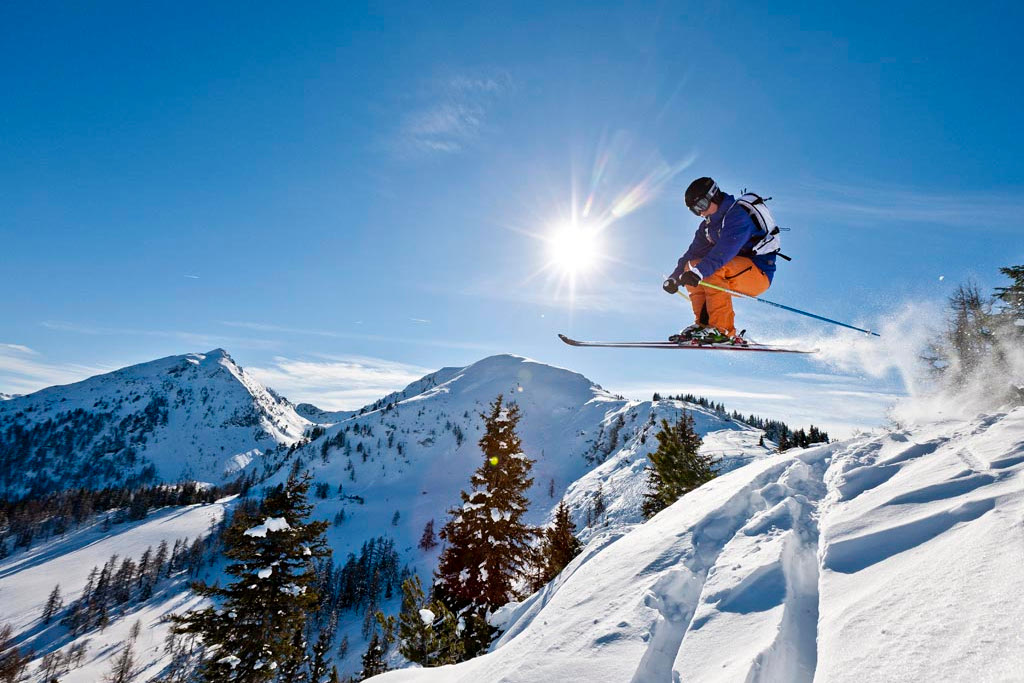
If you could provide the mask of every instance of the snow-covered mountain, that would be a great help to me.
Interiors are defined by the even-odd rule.
[[[422,379],[327,429],[325,434],[295,452],[317,483],[330,486],[330,497],[317,502],[317,515],[330,520],[343,510],[346,522],[329,533],[336,554],[352,551],[367,538],[385,531],[429,574],[437,555],[413,550],[426,524],[433,519],[438,530],[482,459],[478,445],[483,423],[480,415],[499,394],[519,405],[523,416],[518,429],[525,453],[535,460],[528,521],[543,525],[564,495],[585,540],[598,530],[624,527],[641,521],[640,509],[647,453],[654,448],[654,435],[662,418],[675,419],[685,406],[693,413],[699,433],[705,434],[705,450],[724,457],[727,469],[769,454],[770,449],[756,445],[762,432],[697,406],[675,401],[634,401],[615,396],[578,373],[511,355],[498,355],[463,368],[445,368]],[[381,520],[394,520],[398,520],[382,531]]]
[[[603,681],[713,681],[1020,680],[1024,656],[1019,640],[1024,601],[1024,548],[1019,541],[1024,509],[1024,407],[1011,412],[875,435],[760,459],[704,485],[646,523],[616,538],[595,538],[558,578],[532,597],[503,611],[506,632],[487,655],[461,664],[433,669],[404,669],[372,679],[384,683],[586,680]]]
[[[13,395],[0,392],[0,401],[4,401],[9,400],[16,398],[21,395]]]
[[[249,377],[222,349],[207,353],[168,357],[90,378],[72,385],[51,387],[28,395],[0,402],[0,496],[79,486],[98,487],[109,484],[189,480],[218,482],[233,478],[268,452],[297,442],[311,423],[298,415],[290,404]]]
[[[777,455],[757,444],[761,432],[694,405],[673,401],[632,401],[613,395],[577,373],[509,355],[489,357],[465,368],[444,368],[363,409],[320,420],[312,441],[296,442],[312,425],[272,392],[250,381],[223,352],[166,359],[3,403],[0,418],[38,427],[64,412],[85,425],[83,414],[113,413],[119,424],[143,425],[137,448],[159,468],[180,432],[203,443],[202,455],[222,467],[213,444],[235,425],[236,405],[253,406],[247,430],[265,430],[283,468],[268,481],[273,484],[297,463],[314,475],[314,518],[334,520],[327,537],[339,562],[373,536],[391,537],[403,563],[427,579],[440,551],[416,546],[427,521],[440,528],[480,459],[481,414],[499,393],[521,406],[523,451],[536,460],[529,521],[543,525],[560,499],[567,500],[586,546],[582,554],[544,590],[496,615],[506,631],[486,656],[456,666],[391,672],[382,681],[708,680],[790,681],[964,679],[1012,680],[1024,663],[1015,639],[1024,605],[1024,552],[1013,541],[1024,513],[1024,409],[861,438]],[[82,590],[91,567],[116,551],[127,558],[158,541],[203,535],[225,508],[223,503],[167,512],[104,533],[97,524],[0,559],[0,623],[10,623],[40,654],[93,639],[93,659],[61,680],[90,682],[104,673],[135,618],[143,621],[139,655],[144,681],[168,664],[159,642],[166,630],[163,615],[196,604],[183,580],[103,630],[69,638],[39,626],[39,614],[56,576],[68,602]],[[647,460],[661,418],[673,419],[685,408],[693,414],[706,451],[719,457],[725,474],[645,523],[639,513]],[[354,672],[364,649],[360,612],[342,613],[337,638],[349,638],[349,653],[335,660],[343,674]],[[85,441],[90,450],[114,432],[98,432]],[[394,613],[398,595],[379,606]]]
[[[467,367],[441,369],[355,413],[324,421],[327,430],[309,443],[279,452],[283,469],[266,483],[281,481],[298,461],[313,474],[314,518],[334,521],[327,536],[339,564],[369,539],[383,535],[393,539],[402,561],[428,581],[440,549],[422,550],[417,545],[426,523],[432,519],[439,531],[482,458],[477,442],[482,432],[481,414],[500,393],[519,404],[523,415],[519,430],[526,453],[536,460],[529,518],[533,523],[544,524],[563,495],[571,507],[582,537],[606,543],[643,521],[639,512],[648,453],[655,445],[656,420],[675,418],[684,407],[690,409],[705,440],[704,449],[721,457],[727,469],[769,455],[771,450],[757,445],[761,432],[697,406],[674,401],[632,401],[613,395],[577,373],[509,355],[489,357]],[[21,629],[30,629],[41,607],[28,596],[4,608],[3,593],[20,590],[28,580],[44,601],[51,586],[41,586],[58,572],[67,601],[75,597],[95,561],[67,562],[67,556],[96,541],[95,528],[65,539],[50,541],[0,563],[0,625],[8,620]],[[356,672],[365,644],[361,631],[363,612],[343,613],[336,640],[348,637],[351,646],[348,656],[337,661],[341,672]],[[202,392],[196,386],[214,354],[156,361],[153,376],[182,371],[194,395]],[[112,405],[140,387],[121,378],[104,383],[106,401]],[[191,601],[183,583],[177,597],[145,608],[149,619]],[[147,539],[160,532],[162,514],[115,534],[139,534]],[[194,523],[178,535],[194,537],[207,531],[203,516],[189,515]],[[98,668],[71,673],[63,680],[77,681],[110,667],[103,659]],[[164,631],[157,623],[146,624],[148,642],[157,643]],[[147,651],[147,671],[159,671],[159,650]],[[211,363],[235,376],[225,356]],[[397,596],[380,607],[391,612],[398,610]],[[297,435],[307,424],[303,420],[287,433]],[[209,419],[205,429],[216,431],[220,422]],[[168,427],[191,423],[168,418]],[[215,407],[222,403],[211,396],[205,404]],[[129,628],[118,620],[112,633]],[[138,368],[128,368],[131,379],[139,376]],[[37,641],[41,657],[47,645]]]

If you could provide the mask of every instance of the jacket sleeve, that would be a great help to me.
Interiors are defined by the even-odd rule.
[[[686,270],[687,263],[690,261],[695,261],[704,257],[712,248],[712,243],[706,238],[704,228],[702,223],[695,233],[693,240],[685,253],[678,261],[677,266],[670,277],[677,280]]]
[[[709,277],[738,255],[740,251],[750,239],[756,229],[753,222],[745,210],[737,207],[726,215],[719,239],[696,266],[702,279]]]

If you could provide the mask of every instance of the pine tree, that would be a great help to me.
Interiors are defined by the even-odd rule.
[[[347,633],[342,638],[337,650],[337,654],[340,659],[344,659],[347,657],[349,649],[349,641]]]
[[[362,681],[388,671],[388,667],[384,660],[385,649],[383,641],[379,634],[375,632],[370,641],[367,649],[362,658],[362,668],[358,675],[358,680]]]
[[[1017,320],[1024,318],[1024,265],[999,268],[1000,273],[1014,281],[1011,285],[996,288],[996,298],[1001,302],[1002,312],[1013,319],[1011,323],[1015,324]]]
[[[125,644],[119,656],[114,660],[111,670],[103,679],[104,683],[129,683],[135,676],[136,672],[135,651],[134,653],[135,639],[131,638]]]
[[[434,520],[432,519],[426,523],[420,540],[418,544],[419,548],[426,551],[432,550],[437,544],[434,527]]]
[[[582,545],[574,533],[576,528],[571,519],[569,508],[563,499],[556,509],[554,523],[545,530],[541,548],[542,560],[539,584],[538,588],[558,575],[581,551]]]
[[[275,678],[275,669],[305,658],[305,644],[302,638],[295,642],[295,634],[304,630],[308,614],[314,613],[317,605],[315,562],[328,555],[323,536],[326,522],[307,522],[312,507],[307,500],[309,477],[292,474],[286,483],[271,490],[260,506],[257,519],[253,519],[244,509],[239,509],[232,524],[224,533],[225,554],[231,562],[224,571],[234,579],[226,588],[198,582],[193,586],[199,594],[213,598],[217,604],[175,618],[175,633],[200,633],[207,650],[200,672],[205,681],[259,683]]]
[[[689,412],[684,410],[678,421],[670,425],[667,420],[662,419],[662,430],[656,435],[659,445],[656,451],[648,456],[652,462],[649,468],[648,491],[644,497],[642,511],[648,518],[672,504],[686,493],[698,487],[716,476],[711,457],[698,453],[703,440],[695,431],[694,421]]]
[[[337,613],[332,613],[327,626],[321,629],[317,639],[312,649],[312,657],[309,667],[309,683],[321,683],[327,676],[327,668],[330,663],[329,651],[336,631]]]
[[[792,446],[787,435],[787,430],[783,430],[779,432],[778,440],[778,444],[777,451],[781,453],[786,450]]]
[[[518,597],[517,583],[534,563],[535,552],[530,543],[538,531],[523,521],[529,502],[525,494],[534,480],[529,476],[533,463],[521,450],[521,442],[515,430],[521,414],[514,403],[505,405],[500,394],[483,417],[486,429],[479,442],[484,461],[471,477],[472,492],[461,492],[462,506],[449,510],[450,518],[439,535],[448,543],[439,559],[434,588],[435,595],[461,617],[465,625],[463,636],[467,656],[472,657],[485,649],[493,636],[493,630],[486,622],[486,613]]]
[[[28,666],[34,657],[33,651],[19,649],[14,642],[14,630],[8,623],[0,628],[0,680],[4,683],[15,683],[22,680]]]
[[[48,598],[42,614],[44,624],[48,624],[53,617],[57,614],[63,606],[63,599],[61,595],[59,583],[57,584],[51,592]]]
[[[458,619],[438,600],[426,602],[419,577],[415,575],[403,582],[402,610],[398,622],[398,635],[399,651],[406,659],[426,667],[430,667],[459,662],[464,654],[464,648],[458,632]]]
[[[307,663],[305,636],[301,627],[292,634],[290,656],[285,657],[282,664],[278,667],[276,683],[304,683],[305,678],[303,670]]]

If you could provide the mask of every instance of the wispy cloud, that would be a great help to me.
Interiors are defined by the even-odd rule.
[[[73,383],[95,375],[111,371],[116,368],[67,364],[61,365],[48,362],[39,353],[25,345],[0,343],[0,389],[6,393],[19,394],[31,393],[50,386]]]
[[[360,356],[330,356],[323,360],[296,359],[278,356],[271,365],[262,367],[247,367],[246,372],[265,385],[272,387],[294,402],[309,402],[323,409],[336,410],[356,409],[374,401],[389,393],[401,389],[433,370],[392,360]]]
[[[973,230],[1016,233],[1020,228],[1011,221],[978,221],[979,211],[984,207],[1013,205],[1017,198],[1009,193],[946,191],[940,193],[889,185],[847,185],[815,181],[799,186],[799,200],[785,206],[787,214],[835,215],[851,221],[869,221],[880,226],[894,223],[924,223],[947,227],[971,226]]]
[[[168,338],[178,340],[189,346],[190,351],[205,351],[213,348],[275,350],[280,348],[279,342],[273,340],[261,339],[249,336],[241,337],[207,333],[200,333],[172,330],[152,330],[133,328],[110,327],[62,321],[45,321],[40,324],[46,328],[53,331],[96,336],[117,336],[130,337],[137,336],[153,338]]]
[[[38,355],[38,352],[26,346],[17,344],[2,343],[0,346],[0,350],[6,350],[10,352],[16,352],[29,355]]]
[[[224,321],[220,323],[226,326],[257,331],[305,336],[321,336],[331,338],[386,342],[392,343],[411,344],[444,348],[488,352],[497,352],[501,350],[496,347],[468,342],[426,339],[412,335],[407,337],[344,332],[310,328],[301,328],[248,321]],[[411,322],[426,323],[431,321],[411,318]],[[353,324],[363,325],[362,321],[357,321]]]
[[[506,73],[478,77],[458,75],[427,83],[418,105],[404,116],[393,141],[394,150],[400,155],[444,153],[458,153],[475,143],[485,131],[488,118],[496,103],[514,89],[514,84]]]

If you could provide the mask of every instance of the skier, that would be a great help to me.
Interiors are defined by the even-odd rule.
[[[676,269],[663,285],[665,291],[674,295],[683,285],[689,294],[696,322],[668,338],[673,342],[686,341],[701,344],[719,344],[748,345],[741,333],[737,333],[731,294],[699,285],[701,281],[753,296],[760,295],[770,287],[775,270],[777,249],[764,248],[773,235],[766,235],[759,231],[747,210],[731,195],[722,192],[712,178],[702,177],[693,181],[685,191],[685,202],[690,211],[704,219],[687,250],[679,260]]]

